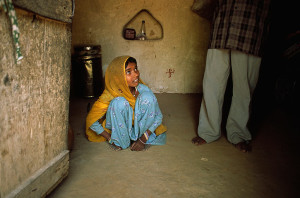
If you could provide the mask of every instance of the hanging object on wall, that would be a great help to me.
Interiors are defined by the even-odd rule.
[[[15,58],[17,63],[19,63],[19,62],[23,57],[21,53],[21,51],[19,41],[20,33],[19,31],[17,18],[15,10],[13,5],[12,0],[0,0],[0,7],[3,7],[4,10],[8,15],[9,16],[12,28],[12,34],[15,47]]]
[[[158,40],[163,38],[163,30],[162,26],[158,20],[147,10],[146,9],[142,9],[126,24],[124,25],[123,30],[123,38],[127,40]],[[147,25],[147,30],[146,28]]]
[[[136,33],[135,29],[129,28],[125,28],[123,31],[123,37],[128,40],[134,40],[136,37]]]
[[[140,31],[138,35],[137,34],[137,39],[140,40],[146,40],[147,39],[146,35],[145,24],[145,20],[142,20],[142,23]]]

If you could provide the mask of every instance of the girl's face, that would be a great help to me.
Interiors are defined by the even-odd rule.
[[[130,63],[129,61],[127,68],[125,70],[125,74],[128,86],[130,87],[134,87],[138,86],[139,82],[139,77],[140,73],[139,72],[136,64],[134,63]]]

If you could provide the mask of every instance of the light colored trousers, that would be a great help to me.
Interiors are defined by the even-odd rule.
[[[162,123],[162,117],[163,117],[159,108],[157,100],[155,96],[152,92],[143,92],[138,95],[135,105],[134,118],[134,126],[133,123],[133,110],[129,104],[129,102],[123,97],[117,97],[112,100],[109,105],[106,115],[106,127],[112,131],[111,138],[113,143],[118,146],[122,147],[123,150],[129,147],[131,143],[131,141],[135,141],[139,138],[149,129],[152,133],[146,143],[152,145],[164,145],[166,142],[166,133],[161,134],[157,137],[155,133],[155,129]]]
[[[230,66],[232,70],[233,92],[232,100],[226,126],[228,141],[234,144],[244,141],[251,140],[251,135],[247,127],[247,125],[249,118],[249,111],[251,98],[258,80],[261,58],[241,52],[233,50],[217,49],[209,49],[207,55],[205,72],[203,82],[203,97],[200,110],[198,130],[198,135],[208,143],[217,140],[221,135],[222,107],[227,83],[230,72]]]

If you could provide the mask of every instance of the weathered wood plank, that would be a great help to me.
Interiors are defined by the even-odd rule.
[[[13,0],[13,4],[17,7],[18,7],[45,17],[64,22],[69,23],[73,22],[72,21],[73,13],[74,10],[73,5],[75,1],[69,0]]]
[[[53,190],[56,185],[60,183],[68,174],[69,162],[69,151],[65,150],[56,157],[50,161],[47,165],[43,167],[39,170],[27,180],[23,183],[17,188],[4,198],[22,198],[27,197],[25,198],[36,197],[44,197],[49,193],[50,193],[48,189]]]

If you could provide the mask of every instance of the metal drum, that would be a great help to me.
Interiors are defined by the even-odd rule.
[[[75,68],[73,68],[75,73],[76,83],[78,88],[77,92],[79,95],[87,98],[100,96],[103,90],[102,64],[101,51],[101,46],[97,45],[98,46],[85,46],[75,47]]]

